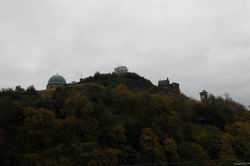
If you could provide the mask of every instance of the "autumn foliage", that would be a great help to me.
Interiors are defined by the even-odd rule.
[[[203,104],[198,101],[189,98],[182,94],[174,94],[159,89],[142,77],[131,74],[127,77],[120,78],[113,75],[104,75],[98,74],[83,80],[78,84],[65,86],[49,92],[45,91],[36,91],[33,86],[25,90],[18,86],[15,90],[9,89],[3,89],[0,93],[0,165],[9,166],[77,166],[83,165],[92,166],[113,166],[117,165],[150,164],[155,165],[166,164],[179,165],[190,162],[199,165],[218,165],[215,160],[227,166],[238,161],[250,161],[250,113],[241,105],[232,101],[227,101],[219,97],[210,96],[208,104]]]

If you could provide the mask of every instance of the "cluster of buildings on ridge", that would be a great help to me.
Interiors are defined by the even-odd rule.
[[[60,75],[57,73],[56,75],[52,76],[49,80],[46,88],[47,90],[56,89],[58,87],[64,86],[68,84],[67,83],[64,77]],[[122,75],[128,73],[128,68],[125,66],[118,66],[118,67],[114,69],[114,73],[119,74],[117,75]]]
[[[160,80],[158,83],[158,88],[164,90],[175,93],[180,93],[180,88],[179,84],[175,82],[171,83],[170,82],[168,78],[165,80]],[[53,76],[49,79],[47,86],[47,90],[55,89],[58,87],[64,86],[68,84],[67,83],[64,77],[58,74],[57,74]],[[114,69],[114,73],[119,74],[117,75],[122,75],[128,73],[128,68],[125,66],[118,66],[118,67]],[[208,91],[207,93],[204,89],[200,94],[201,100],[202,103],[206,103],[208,100]]]
[[[158,86],[161,90],[162,89],[172,92],[176,93],[180,93],[180,91],[179,84],[175,82],[171,83],[170,82],[168,78],[165,80],[161,80],[158,82]]]

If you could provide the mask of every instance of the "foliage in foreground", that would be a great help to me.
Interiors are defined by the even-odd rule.
[[[7,89],[0,91],[0,165],[11,166],[77,166],[81,165],[96,166],[130,165],[135,164],[170,164],[177,165],[183,162],[194,162],[198,165],[214,165],[205,161],[211,160],[232,161],[250,161],[250,114],[243,106],[232,101],[227,101],[219,97],[210,96],[207,104],[202,104],[181,94],[172,94],[156,88],[147,81],[143,83],[143,77],[135,81],[135,77],[124,78],[116,82],[104,78],[97,80],[93,77],[82,81],[82,83],[57,89],[51,92],[38,92],[32,87],[25,90],[18,86],[15,90]],[[143,89],[137,88],[138,83],[145,84]]]

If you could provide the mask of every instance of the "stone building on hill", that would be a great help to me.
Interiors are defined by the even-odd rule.
[[[169,91],[169,92],[180,93],[180,91],[179,84],[175,82],[171,83],[170,82],[168,78],[166,79],[168,80],[162,80],[158,82],[158,88]]]
[[[207,103],[208,101],[208,92],[204,90],[201,92],[200,93],[201,102],[203,103]]]

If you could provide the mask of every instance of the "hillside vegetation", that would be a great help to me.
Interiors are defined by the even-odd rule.
[[[13,89],[3,89],[0,93],[0,165],[7,166],[102,166],[129,165],[188,165],[231,165],[235,162],[244,161],[250,161],[250,113],[241,105],[232,101],[227,101],[220,97],[210,96],[206,105],[191,99],[182,94],[174,94],[157,88],[148,80],[134,73],[130,73],[122,77],[112,74],[103,74],[97,73],[93,76],[82,80],[78,83],[59,88],[53,91],[36,91],[33,86],[25,90],[20,87]]]

